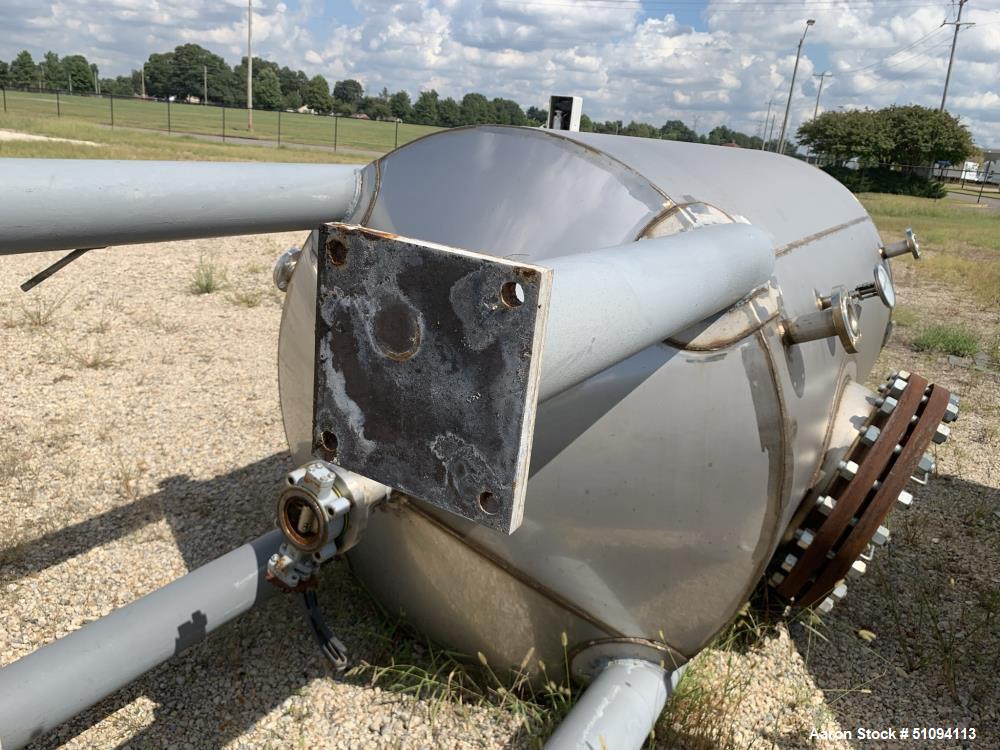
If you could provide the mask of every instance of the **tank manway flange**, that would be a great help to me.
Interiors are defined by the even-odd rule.
[[[919,481],[933,470],[933,459],[925,451],[931,442],[940,443],[947,439],[950,430],[945,423],[955,420],[958,413],[958,399],[939,385],[929,384],[925,378],[905,371],[889,374],[870,420],[861,427],[858,440],[841,462],[826,489],[815,498],[815,504],[787,544],[779,548],[773,562],[770,581],[781,595],[801,606],[817,605],[825,612],[847,593],[844,580],[865,572],[873,548],[889,542],[889,531],[882,523],[893,509],[910,507],[912,496],[904,487],[911,478]]]

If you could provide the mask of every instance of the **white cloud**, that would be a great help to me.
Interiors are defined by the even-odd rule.
[[[793,99],[791,129],[812,116],[818,81],[812,76],[825,68],[835,74],[824,85],[820,111],[913,102],[935,107],[940,101],[952,27],[939,27],[952,6],[946,0],[933,4],[787,0],[767,6],[752,0],[708,0],[694,29],[656,3],[656,15],[642,16],[632,3],[587,0],[353,0],[358,21],[347,24],[331,19],[339,5],[317,0],[255,0],[255,53],[330,78],[356,77],[370,90],[405,88],[414,94],[429,87],[456,98],[469,91],[513,98],[524,105],[544,105],[550,92],[582,94],[587,112],[596,119],[637,119],[657,123],[680,117],[703,132],[720,123],[751,133],[760,131],[769,99],[780,111],[787,95],[797,45],[807,16],[817,20],[807,36]],[[49,48],[63,54],[83,52],[110,74],[125,73],[151,53],[188,41],[201,43],[236,63],[245,50],[245,3],[241,0],[111,0],[96,7],[86,0],[5,0],[0,12],[0,58],[9,59],[24,46],[38,56]],[[968,5],[963,18],[978,25],[962,31],[949,96],[949,109],[964,118],[980,145],[1000,145],[1000,2],[979,0]]]

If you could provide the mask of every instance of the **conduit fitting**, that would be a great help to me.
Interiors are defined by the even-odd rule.
[[[836,286],[828,297],[821,297],[819,303],[822,309],[785,320],[783,324],[786,341],[791,344],[799,344],[836,336],[847,353],[857,353],[861,335],[860,310],[851,293],[842,286]]]
[[[277,524],[285,540],[268,565],[269,579],[281,589],[303,591],[322,564],[356,544],[366,523],[369,507],[387,497],[390,488],[356,475],[328,462],[316,459],[309,462],[288,474],[277,504]]]
[[[882,246],[880,250],[882,257],[887,259],[910,253],[916,260],[921,257],[920,249],[915,234],[911,228],[907,228],[905,235],[905,239],[887,246]]]

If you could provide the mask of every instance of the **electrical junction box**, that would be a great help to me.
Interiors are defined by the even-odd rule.
[[[577,96],[551,96],[550,101],[547,128],[557,130],[579,131],[582,111],[582,98]]]

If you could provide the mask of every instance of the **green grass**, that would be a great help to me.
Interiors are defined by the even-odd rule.
[[[190,291],[194,294],[211,294],[223,288],[226,283],[226,276],[225,271],[217,266],[211,261],[201,257],[195,269],[190,285]]]
[[[901,237],[907,227],[912,227],[925,254],[915,266],[918,277],[950,284],[958,294],[971,293],[972,297],[985,306],[992,307],[1000,306],[1000,213],[963,202],[877,194],[864,194],[859,197],[878,227],[884,241],[890,242]],[[896,262],[913,263],[912,259],[901,258]]]
[[[255,110],[253,114],[253,130],[248,130],[245,109],[174,103],[169,104],[169,123],[167,103],[149,100],[114,98],[113,103],[114,124],[116,128],[138,128],[205,135],[232,138],[251,138],[276,142],[279,138],[279,113],[270,111]],[[305,144],[332,147],[342,148],[384,153],[394,148],[397,142],[396,123],[370,121],[283,112],[280,116],[280,139],[283,144]],[[50,93],[6,91],[8,114],[51,119],[81,120],[110,127],[112,121],[112,100],[85,95],[66,95]],[[397,143],[401,145],[438,129],[434,127],[400,123]]]
[[[938,352],[963,357],[971,357],[979,351],[979,342],[976,333],[962,326],[941,324],[930,324],[912,342],[913,348],[919,351],[925,351]]]
[[[945,199],[941,200],[868,193],[857,196],[884,235],[902,235],[907,227],[912,227],[921,243],[934,249],[947,250],[972,246],[979,248],[1000,251],[1000,214],[969,203]]]
[[[915,311],[907,307],[897,305],[892,312],[892,320],[897,326],[909,328],[915,326],[919,320],[918,315]]]
[[[111,129],[94,123],[68,118],[59,119],[0,112],[0,128],[39,135],[88,141],[98,146],[59,142],[33,141],[0,141],[0,157],[43,158],[116,159],[291,162],[310,163],[356,163],[366,161],[367,157],[354,153],[336,153],[330,150],[252,145],[241,145],[203,140],[193,136],[174,136],[162,133],[123,129]]]

